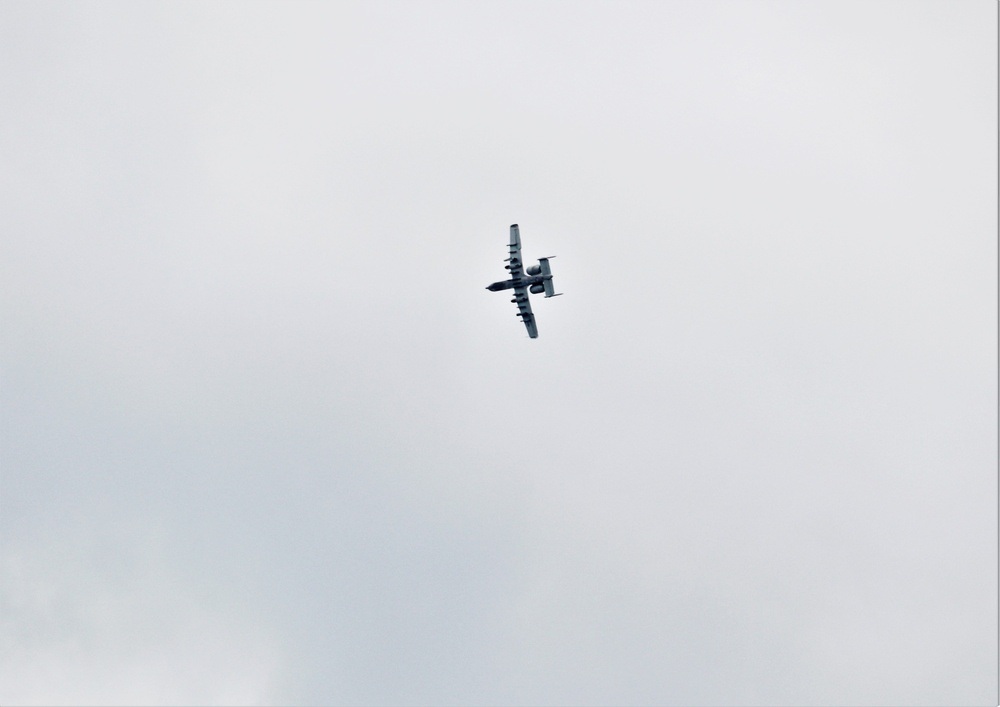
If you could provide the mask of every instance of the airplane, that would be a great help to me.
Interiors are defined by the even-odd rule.
[[[518,317],[522,319],[530,338],[537,338],[538,334],[533,313],[529,301],[529,293],[538,294],[545,292],[546,299],[563,293],[555,293],[549,261],[553,256],[540,258],[537,264],[523,270],[521,261],[519,229],[517,224],[512,224],[510,230],[509,256],[505,261],[509,263],[504,267],[510,272],[511,279],[491,283],[486,289],[493,291],[514,289],[514,298],[510,301],[518,305]]]

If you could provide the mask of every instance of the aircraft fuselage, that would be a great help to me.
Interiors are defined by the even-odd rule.
[[[551,279],[552,276],[536,275],[538,276],[526,276],[519,278],[514,278],[502,281],[494,282],[486,288],[491,291],[499,291],[507,289],[511,289],[517,287],[529,287],[534,284],[542,284],[547,279]]]

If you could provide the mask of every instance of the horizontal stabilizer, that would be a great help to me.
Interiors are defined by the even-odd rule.
[[[539,265],[541,270],[541,274],[544,278],[543,283],[546,297],[558,296],[555,292],[554,287],[551,270],[549,263],[550,258],[555,257],[555,256],[544,257],[539,259]]]

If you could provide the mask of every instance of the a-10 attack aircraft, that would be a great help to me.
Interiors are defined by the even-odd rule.
[[[505,267],[510,273],[511,279],[491,283],[486,289],[495,291],[514,289],[514,297],[511,302],[516,303],[519,309],[517,316],[521,318],[528,332],[530,338],[537,338],[538,334],[533,313],[529,301],[529,293],[538,294],[544,292],[546,298],[556,296],[561,293],[555,293],[549,261],[553,256],[540,258],[537,264],[522,270],[519,230],[516,223],[510,227],[510,238],[508,263]]]

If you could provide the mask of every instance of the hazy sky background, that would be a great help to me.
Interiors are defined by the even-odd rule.
[[[997,4],[992,2],[838,2],[199,4],[0,3],[0,342],[0,703],[880,705],[997,704]],[[483,288],[502,276],[509,224],[520,223],[526,261],[550,254],[561,299],[534,301],[540,339],[529,340],[508,298]]]

